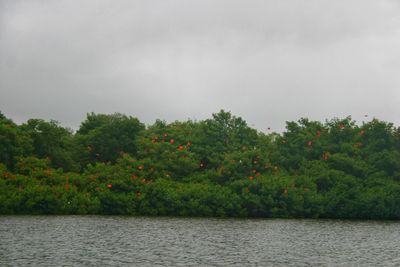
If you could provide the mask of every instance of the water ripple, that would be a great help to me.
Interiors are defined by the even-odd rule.
[[[398,241],[400,237],[400,222],[308,220],[225,219],[152,218],[85,216],[0,216],[0,266],[24,266],[28,265],[41,266],[175,266],[357,266],[400,266],[400,257],[398,251]]]

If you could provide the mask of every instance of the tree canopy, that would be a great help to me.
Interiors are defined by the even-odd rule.
[[[0,214],[124,214],[141,215],[271,217],[392,219],[400,219],[400,129],[391,123],[375,119],[359,124],[349,117],[332,119],[325,122],[312,121],[305,118],[287,123],[286,130],[281,133],[263,133],[249,127],[243,119],[223,110],[203,121],[177,121],[169,123],[159,120],[147,127],[136,118],[117,113],[108,115],[89,113],[76,133],[54,121],[31,119],[19,126],[0,112]]]

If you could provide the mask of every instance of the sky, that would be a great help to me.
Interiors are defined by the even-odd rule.
[[[19,124],[30,118],[55,119],[65,126],[76,130],[89,112],[110,114],[116,112],[139,118],[143,123],[152,124],[157,118],[171,122],[177,120],[202,120],[223,109],[246,120],[249,125],[261,131],[271,130],[282,131],[286,121],[293,121],[305,117],[318,121],[351,115],[357,122],[376,118],[400,125],[400,2],[396,0],[261,0],[243,1],[229,0],[118,0],[28,0],[0,0],[0,111]]]

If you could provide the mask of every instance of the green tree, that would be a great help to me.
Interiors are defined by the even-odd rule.
[[[53,120],[47,122],[40,119],[31,119],[21,126],[22,130],[29,135],[33,142],[33,155],[40,158],[47,158],[50,160],[52,167],[58,168],[62,168],[67,171],[78,170],[79,166],[73,159],[75,151],[77,148],[74,143],[72,130],[60,126],[58,122]]]
[[[194,134],[194,141],[197,145],[193,146],[192,150],[206,167],[214,168],[218,168],[223,158],[225,153],[232,152],[238,150],[244,151],[254,149],[257,143],[258,139],[257,131],[247,126],[247,123],[242,118],[233,116],[230,112],[226,112],[222,110],[218,113],[212,114],[213,118],[201,122]]]
[[[8,168],[13,169],[18,157],[27,155],[31,152],[32,148],[32,140],[30,139],[28,134],[21,129],[11,120],[7,118],[0,112],[0,163],[4,163]]]
[[[79,159],[84,165],[98,161],[103,162],[115,162],[116,159],[121,156],[121,153],[128,153],[134,155],[137,153],[137,145],[136,140],[140,133],[145,129],[144,125],[138,119],[117,113],[110,115],[89,113],[91,114],[87,114],[87,118],[81,125],[76,135],[77,142],[80,146],[80,155]]]

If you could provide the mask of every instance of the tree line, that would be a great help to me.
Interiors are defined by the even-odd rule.
[[[243,119],[222,110],[208,119],[200,121],[177,121],[170,123],[160,120],[147,127],[136,118],[117,113],[113,114],[101,114],[89,113],[76,132],[61,126],[58,122],[32,118],[19,126],[0,112],[0,214],[108,214],[170,216],[211,216],[372,219],[400,219],[400,129],[390,123],[374,119],[359,125],[349,117],[332,119],[323,123],[303,118],[296,122],[287,122],[286,129],[283,133],[263,133],[249,127]]]

